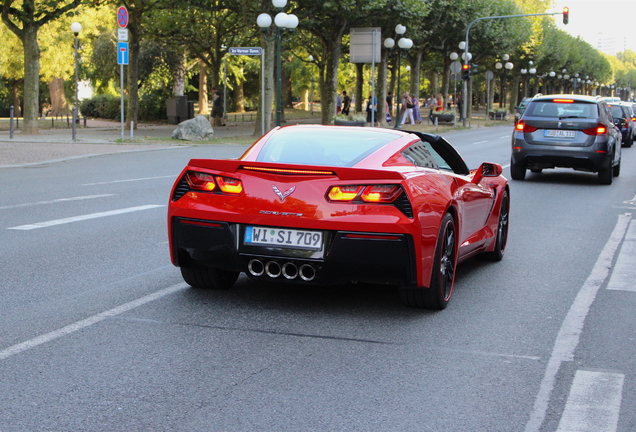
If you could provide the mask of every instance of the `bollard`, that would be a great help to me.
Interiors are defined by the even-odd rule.
[[[133,139],[134,123],[134,121],[131,121],[130,126],[130,138]]]
[[[14,106],[10,106],[10,139],[13,139],[14,129],[13,123],[14,117]]]

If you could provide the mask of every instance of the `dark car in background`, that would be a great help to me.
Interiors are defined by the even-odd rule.
[[[631,103],[617,102],[611,102],[607,104],[612,115],[614,122],[621,132],[622,138],[622,143],[624,147],[630,147],[633,145],[634,137],[634,113]]]
[[[527,170],[536,173],[541,173],[543,169],[550,169],[560,167],[582,171],[598,173],[598,183],[611,185],[613,177],[619,176],[621,159],[621,134],[617,128],[605,100],[600,97],[567,94],[565,95],[544,95],[533,98],[529,103],[522,116],[516,124],[512,139],[511,176],[514,180],[524,180]]]

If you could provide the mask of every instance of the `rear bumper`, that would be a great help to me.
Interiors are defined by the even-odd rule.
[[[405,286],[417,286],[414,245],[411,235],[387,233],[367,233],[352,231],[323,231],[323,250],[319,251],[288,249],[269,246],[250,246],[243,243],[245,225],[241,224],[176,217],[171,217],[171,251],[174,264],[182,267],[205,266],[246,273],[251,278],[282,282],[317,284],[337,284],[352,281],[399,284]],[[307,273],[300,272],[302,267]]]
[[[512,152],[512,163],[528,169],[537,168],[541,169],[561,167],[594,172],[604,169],[610,168],[612,163],[612,155],[605,152],[597,152],[594,147],[567,147],[563,146],[557,147],[548,146],[530,145],[523,143],[514,146]]]

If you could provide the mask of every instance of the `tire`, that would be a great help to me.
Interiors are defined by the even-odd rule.
[[[617,165],[613,167],[612,172],[613,177],[617,177],[621,174],[620,173],[621,164],[620,159]]]
[[[231,288],[238,278],[239,272],[228,271],[224,270],[204,267],[180,267],[184,281],[194,288],[208,289],[213,290],[226,290]]]
[[[451,214],[447,213],[443,218],[436,247],[433,264],[433,271],[429,288],[402,288],[400,291],[401,299],[407,306],[430,309],[439,310],[445,309],[451,297],[455,278],[457,262],[456,227],[455,222]]]
[[[602,185],[610,185],[612,184],[613,174],[613,169],[611,166],[610,168],[604,169],[598,171],[598,183]]]
[[[510,168],[511,174],[512,179],[517,180],[524,180],[526,175],[526,168],[521,165],[515,164],[511,162]]]
[[[510,207],[509,194],[507,190],[505,190],[502,197],[501,201],[497,232],[495,243],[495,249],[491,252],[485,252],[482,257],[495,261],[501,261],[504,255],[508,237],[509,221],[509,211]]]

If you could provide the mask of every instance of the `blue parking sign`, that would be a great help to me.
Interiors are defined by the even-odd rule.
[[[118,42],[117,49],[117,54],[118,64],[123,65],[128,65],[129,63],[129,51],[128,42]]]

